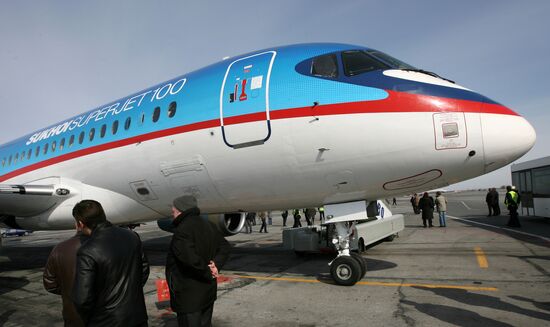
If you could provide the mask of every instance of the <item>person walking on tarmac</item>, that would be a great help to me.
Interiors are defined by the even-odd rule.
[[[489,188],[487,193],[486,196],[486,201],[488,209],[488,213],[487,217],[493,216],[494,200],[494,195],[492,191],[492,188]]]
[[[245,217],[245,233],[252,233],[252,221],[254,220],[255,212],[248,212]]]
[[[285,209],[282,213],[283,223],[283,227],[286,227],[287,218],[289,213],[288,214],[288,209]]]
[[[496,188],[492,188],[491,192],[492,194],[493,204],[492,202],[493,210],[493,215],[496,216],[500,216],[501,210],[500,212],[499,199],[499,194]]]
[[[259,232],[262,233],[262,229],[266,234],[267,232],[267,225],[266,221],[267,217],[267,212],[264,211],[260,211],[258,214],[258,215],[260,218],[262,224]]]
[[[510,218],[506,226],[513,227],[522,227],[519,221],[518,214],[517,210],[520,203],[520,196],[516,190],[510,186],[506,186],[507,191],[504,202],[508,209],[509,210]]]
[[[308,224],[308,226],[310,226],[314,224],[314,221],[316,213],[316,209],[314,208],[306,208],[305,213],[306,216],[306,220]]]
[[[325,217],[324,209],[325,211],[324,206],[322,206],[318,208],[320,219],[321,225],[324,221]]]
[[[292,228],[302,227],[302,225],[300,221],[301,220],[300,211],[299,209],[295,209],[293,210],[293,214],[294,222]]]

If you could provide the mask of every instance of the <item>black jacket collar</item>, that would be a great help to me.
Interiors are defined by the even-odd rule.
[[[92,232],[92,236],[93,235],[97,233],[102,231],[100,230],[103,230],[112,226],[112,225],[109,221],[105,221],[105,222],[100,223],[97,225],[96,226]]]
[[[176,227],[187,217],[192,216],[196,216],[200,215],[200,211],[199,208],[195,207],[182,212],[178,217],[177,217],[174,219],[172,223],[174,227]]]

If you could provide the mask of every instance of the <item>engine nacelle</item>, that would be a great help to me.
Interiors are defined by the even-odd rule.
[[[203,218],[207,219],[215,225],[218,226],[217,227],[224,236],[231,236],[236,234],[240,232],[244,225],[245,221],[246,213],[225,213],[223,214],[216,214],[202,215]],[[165,218],[157,220],[157,224],[160,229],[168,232],[173,233],[172,218]]]
[[[208,220],[215,224],[222,233],[226,236],[230,236],[238,234],[243,228],[245,223],[246,213],[242,212],[233,213],[215,214],[208,215]]]

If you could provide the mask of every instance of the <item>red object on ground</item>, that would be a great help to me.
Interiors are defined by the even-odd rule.
[[[169,301],[170,299],[170,294],[166,279],[158,279],[157,278],[156,283],[158,302]]]
[[[233,280],[235,278],[231,277],[228,277],[220,275],[217,279],[217,283],[219,284],[229,282]]]

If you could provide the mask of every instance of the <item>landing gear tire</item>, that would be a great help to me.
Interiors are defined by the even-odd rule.
[[[391,242],[396,238],[396,234],[393,234],[387,237],[386,238],[385,240],[389,242]]]
[[[359,262],[355,257],[343,255],[336,258],[332,263],[330,269],[332,277],[336,283],[336,284],[346,286],[351,286],[357,283],[361,277],[362,271],[361,266]]]
[[[366,261],[361,255],[352,252],[352,253],[349,254],[356,260],[357,260],[360,266],[361,270],[361,274],[359,280],[363,279],[366,274],[367,270]]]
[[[366,246],[365,248],[364,240],[361,238],[359,241],[358,245],[358,249],[359,253],[362,253],[366,251]]]

